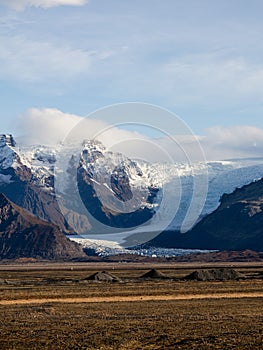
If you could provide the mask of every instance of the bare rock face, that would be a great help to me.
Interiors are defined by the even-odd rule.
[[[52,224],[35,217],[27,211],[11,202],[5,195],[0,194],[0,259],[31,258],[53,260],[61,260],[84,259],[88,257],[83,251],[78,244],[70,241],[61,231],[58,227]]]
[[[152,218],[155,213],[156,202],[159,188],[147,184],[147,182],[142,181],[143,173],[141,169],[137,163],[124,156],[117,153],[115,154],[106,151],[103,145],[97,141],[87,141],[83,145],[84,148],[80,156],[80,160],[77,172],[77,178],[78,188],[82,201],[93,217],[103,224],[113,228],[128,228],[137,226],[143,224]],[[123,204],[133,199],[129,212],[125,212]],[[100,197],[109,199],[109,207],[105,206]],[[115,211],[110,207],[115,208],[114,198],[118,199],[118,210]],[[110,178],[110,182],[106,187],[107,178]],[[110,199],[112,195],[113,203]]]

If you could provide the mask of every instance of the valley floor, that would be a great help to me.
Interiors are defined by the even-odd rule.
[[[15,349],[55,350],[66,349],[82,350],[105,349],[109,350],[144,349],[263,349],[263,265],[259,263],[249,263],[237,264],[235,268],[246,275],[248,279],[236,281],[214,282],[186,281],[178,279],[203,266],[199,264],[164,264],[156,266],[145,264],[90,264],[17,264],[0,266],[0,348],[4,350]],[[121,278],[122,283],[106,283],[84,280],[95,271],[106,270]],[[156,268],[171,278],[167,280],[147,280],[138,278],[152,267]],[[204,267],[216,267],[208,264]]]

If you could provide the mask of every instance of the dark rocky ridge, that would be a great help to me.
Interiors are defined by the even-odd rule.
[[[13,203],[2,194],[0,194],[0,258],[4,259],[31,258],[53,260],[62,260],[83,259],[88,258],[79,245],[67,239],[58,227],[52,224],[35,217],[24,209]]]
[[[232,194],[222,196],[220,205],[217,210],[203,218],[192,230],[185,234],[177,232],[166,232],[161,234],[151,242],[151,245],[188,249],[235,250],[244,250],[248,249],[261,252],[263,251],[263,179],[262,179],[234,191]]]
[[[59,207],[55,197],[52,193],[46,191],[32,183],[29,178],[21,178],[20,174],[16,174],[10,169],[8,173],[11,174],[13,173],[12,178],[13,182],[9,184],[5,184],[0,187],[1,192],[5,194],[11,200],[16,204],[32,213],[34,215],[44,220],[52,223],[59,226],[64,232],[69,233],[72,231],[66,220],[62,214]]]
[[[78,187],[81,199],[91,215],[95,218],[100,222],[110,227],[115,228],[127,228],[137,226],[142,224],[146,222],[151,219],[155,212],[151,209],[146,207],[140,208],[130,213],[118,213],[111,210],[106,207],[102,204],[95,191],[92,182],[92,180],[86,171],[79,167],[78,174]],[[120,181],[118,185],[122,192],[118,194],[118,198],[121,194],[123,199],[126,193],[129,193],[129,184]],[[149,189],[149,191],[155,191],[153,190]],[[150,202],[150,195],[148,199]],[[115,189],[117,188],[115,184]],[[126,196],[126,200],[128,200]]]

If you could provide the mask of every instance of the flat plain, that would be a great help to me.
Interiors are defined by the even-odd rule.
[[[208,264],[172,263],[168,264],[126,263],[75,263],[67,264],[34,263],[26,264],[0,265],[0,349],[33,349],[37,350],[46,349],[58,350],[63,349],[85,350],[100,349],[153,349],[263,349],[263,263],[235,263],[232,267],[245,275],[246,279],[225,281],[186,281],[183,277],[200,268],[219,268],[230,264]],[[121,282],[114,283],[92,281],[85,279],[95,272],[105,270],[120,278]],[[144,279],[139,277],[153,267],[165,274],[170,279]]]

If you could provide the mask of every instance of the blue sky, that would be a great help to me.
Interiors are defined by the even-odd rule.
[[[15,132],[17,117],[26,114],[28,109],[57,109],[65,113],[84,116],[98,108],[114,103],[134,101],[152,103],[168,109],[180,116],[197,135],[206,134],[206,129],[220,126],[222,131],[229,127],[250,125],[259,129],[263,129],[263,24],[262,20],[263,4],[262,0],[223,0],[219,1],[203,0],[136,0],[130,1],[114,0],[0,0],[0,76],[1,126],[2,132]]]

